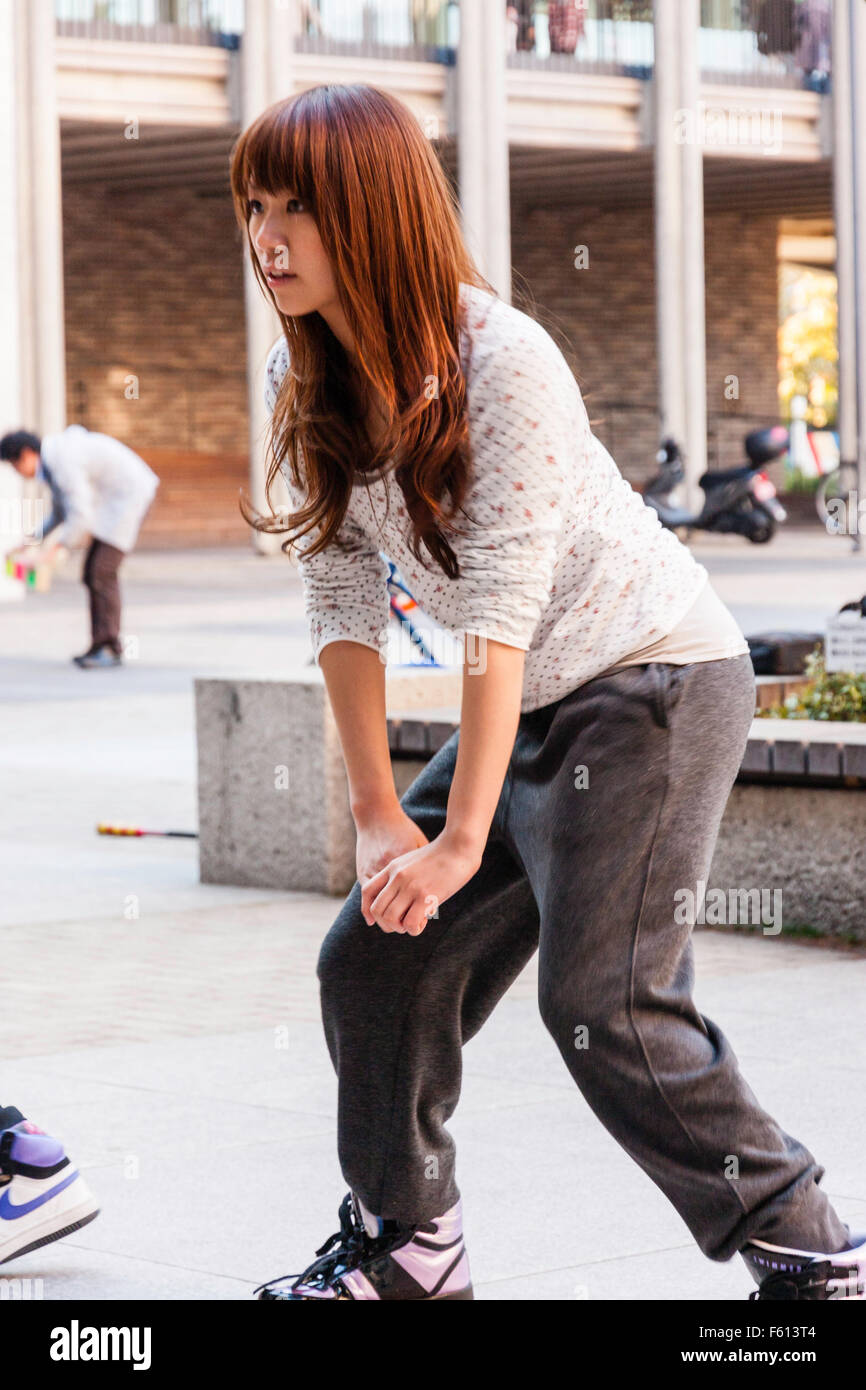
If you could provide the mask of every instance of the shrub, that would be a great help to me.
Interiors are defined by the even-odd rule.
[[[866,722],[866,673],[839,672],[829,673],[825,670],[823,653],[820,647],[816,648],[805,661],[805,673],[809,680],[808,686],[800,693],[790,696],[782,703],[755,712],[757,717]]]

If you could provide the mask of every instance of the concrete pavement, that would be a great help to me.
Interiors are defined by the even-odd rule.
[[[194,830],[196,805],[192,678],[199,675],[290,676],[309,652],[299,584],[287,561],[240,551],[135,554],[125,566],[126,634],[137,639],[139,655],[122,670],[84,673],[67,661],[87,644],[78,562],[50,594],[0,608],[3,983],[0,987],[0,1096],[64,1138],[103,1203],[102,1216],[71,1239],[5,1267],[3,1275],[43,1278],[45,1298],[247,1298],[254,1283],[305,1264],[332,1229],[344,1187],[334,1153],[335,1083],[319,1025],[314,968],[318,944],[340,905],[334,898],[199,885],[194,840],[97,838],[97,820]],[[752,1285],[738,1263],[710,1264],[656,1188],[603,1130],[576,1091],[536,1013],[533,966],[521,977],[465,1054],[465,1092],[454,1120],[473,1274],[480,1299],[744,1298]],[[866,1176],[862,1148],[866,1039],[858,1025],[866,983],[866,954],[706,930],[697,934],[697,1003],[728,1034],[752,1088],[787,1130],[803,1139],[827,1168],[824,1184],[845,1219],[866,1230]],[[738,538],[701,539],[694,548],[747,632],[775,625],[820,628],[828,612],[866,591],[866,562],[824,534],[790,531],[768,547],[750,547]]]

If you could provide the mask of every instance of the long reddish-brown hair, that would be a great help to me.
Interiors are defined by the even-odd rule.
[[[309,532],[319,530],[304,552],[315,555],[329,544],[341,526],[358,473],[377,470],[401,448],[393,473],[407,504],[413,554],[423,565],[422,546],[451,579],[460,571],[449,540],[467,492],[470,465],[465,384],[459,356],[460,285],[467,282],[495,293],[476,267],[461,234],[456,201],[434,151],[412,112],[394,96],[370,85],[318,85],[268,108],[239,136],[231,161],[231,186],[237,218],[246,235],[255,276],[279,314],[291,362],[274,407],[269,431],[266,494],[272,515],[258,515],[243,501],[244,517],[259,530],[290,533],[284,551]],[[340,303],[354,337],[356,367],[321,315],[313,313],[293,318],[278,311],[249,235],[249,183],[275,196],[288,189],[310,209],[335,276]],[[356,372],[378,393],[387,416],[385,433],[376,449],[365,426]],[[277,516],[269,495],[283,465],[306,498],[301,510]]]

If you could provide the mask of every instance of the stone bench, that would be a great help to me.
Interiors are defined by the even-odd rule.
[[[200,874],[202,881],[346,895],[354,881],[354,832],[336,729],[320,672],[315,667],[304,679],[292,682],[201,680],[195,682],[199,769]],[[756,718],[720,830],[709,887],[782,890],[785,927],[803,927],[852,940],[866,941],[861,867],[866,820],[866,725]],[[386,676],[389,749],[399,795],[459,726],[460,672],[395,670]]]
[[[194,681],[198,770],[200,876],[201,882],[346,894],[354,881],[354,828],[348,804],[347,787],[337,731],[320,668],[310,667],[294,681],[203,679]],[[426,721],[437,707],[459,708],[461,671],[388,667],[386,671],[386,712],[423,710]],[[413,778],[404,764],[396,773],[400,795]]]
[[[866,725],[834,724],[805,720],[755,719],[737,781],[834,787],[866,787]],[[425,760],[438,750],[459,726],[458,713],[443,710],[391,716],[388,720],[389,747],[393,761]]]
[[[785,928],[806,928],[849,941],[866,942],[866,911],[864,907],[863,848],[866,838],[866,724],[758,718],[754,723],[737,782],[728,802],[713,863],[712,880],[727,884],[781,888]]]

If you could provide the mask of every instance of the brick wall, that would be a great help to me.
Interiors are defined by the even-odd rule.
[[[539,316],[549,331],[562,330],[572,351],[569,359],[577,374],[595,430],[628,478],[640,483],[653,472],[658,437],[658,400],[652,209],[596,211],[588,215],[517,206],[512,213],[512,250],[517,292],[526,284],[540,310]],[[777,307],[776,220],[772,217],[751,218],[737,213],[709,214],[705,228],[709,467],[733,466],[740,460],[742,434],[777,419]],[[738,376],[739,399],[725,400],[725,377]],[[574,269],[574,247],[588,247],[588,267]]]
[[[246,357],[241,242],[229,198],[201,197],[180,187],[151,192],[103,192],[96,180],[91,188],[77,185],[63,189],[67,365],[67,404],[69,419],[114,435],[143,453],[148,446],[216,453],[245,454],[247,447]],[[131,375],[138,378],[139,399],[125,399],[125,381]]]
[[[203,197],[182,189],[124,193],[74,185],[64,190],[68,418],[117,436],[146,455],[149,448],[241,457],[247,450],[246,360],[241,241],[228,197]],[[513,256],[518,285],[525,280],[549,329],[564,332],[595,429],[628,477],[640,483],[653,471],[658,432],[652,213],[649,208],[572,214],[516,205],[513,209]],[[709,450],[711,468],[738,463],[743,433],[776,419],[776,221],[733,213],[710,213],[706,225]],[[589,247],[589,267],[575,270],[573,248],[580,243]],[[739,400],[724,400],[725,376],[739,377]],[[138,377],[139,399],[124,398],[127,377]]]

